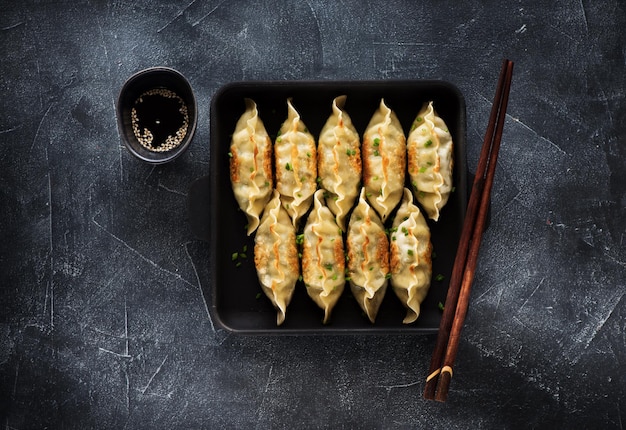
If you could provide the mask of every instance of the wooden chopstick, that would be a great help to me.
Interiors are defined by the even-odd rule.
[[[452,373],[452,369],[458,348],[461,329],[468,309],[470,293],[477,261],[480,244],[487,217],[493,180],[506,112],[514,62],[504,59],[500,74],[486,133],[483,143],[475,177],[450,281],[449,287],[435,348],[431,360],[424,392],[425,399],[446,400]]]
[[[502,66],[484,140],[480,155],[466,214],[449,284],[447,296],[434,352],[432,356],[423,397],[430,399],[434,399],[441,366],[447,345],[460,291],[462,277],[467,257],[471,235],[475,225],[480,201],[484,186],[485,174],[491,150],[494,132],[502,95],[503,84],[505,80],[507,64],[506,59]]]

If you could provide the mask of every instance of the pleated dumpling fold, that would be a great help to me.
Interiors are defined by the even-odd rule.
[[[247,234],[251,235],[258,227],[261,214],[271,196],[273,188],[272,161],[272,143],[258,112],[256,103],[250,99],[245,99],[245,111],[237,122],[231,141],[229,156],[231,184],[235,198],[240,208],[245,214],[248,221]]]
[[[359,193],[359,184],[361,180],[361,164],[360,141],[359,136],[349,116],[343,109],[347,96],[339,96],[332,101],[332,113],[323,127],[318,140],[318,172],[321,188],[327,191],[326,196],[326,204],[335,215],[340,228],[345,231],[347,216]]]
[[[402,202],[395,215],[390,239],[390,263],[392,288],[407,310],[403,323],[408,324],[416,321],[420,313],[420,307],[427,294],[430,287],[432,272],[432,245],[430,239],[430,231],[426,221],[419,209],[413,202],[413,197],[411,191],[405,187]]]
[[[299,275],[299,267],[298,252],[296,242],[296,231],[286,211],[282,206],[279,193],[274,189],[273,195],[264,212],[262,219],[255,236],[254,259],[257,275],[263,291],[277,310],[277,325],[281,325],[285,321],[287,307],[291,301]]]
[[[372,117],[364,133],[362,147],[363,181],[366,191],[366,197],[372,206],[376,209],[384,223],[401,199],[405,181],[406,157],[406,139],[401,125],[395,113],[385,103],[382,98],[379,107]]]
[[[299,220],[310,209],[313,195],[317,188],[317,159],[315,139],[309,131],[292,103],[290,98],[287,102],[288,110],[288,117],[283,123],[276,138],[274,148],[274,154],[276,178],[276,188],[281,195],[282,202],[289,215],[293,225],[297,227]]]
[[[389,241],[383,225],[377,213],[368,203],[365,197],[365,190],[362,188],[357,205],[351,214],[347,232],[346,246],[347,250],[347,273],[351,290],[357,302],[370,321],[374,323],[387,288],[389,271]]]
[[[314,201],[313,208],[307,219],[304,229],[302,241],[302,276],[308,295],[324,311],[323,324],[329,323],[332,310],[343,292],[345,284],[345,260],[342,233],[336,222],[333,214],[323,202],[323,190],[318,190],[314,195]]]
[[[453,140],[448,128],[442,118],[438,116],[431,102],[424,104],[413,123],[407,142],[408,162],[408,170],[414,195],[427,213],[429,218],[438,221],[441,210],[447,202],[452,189],[453,171]]]

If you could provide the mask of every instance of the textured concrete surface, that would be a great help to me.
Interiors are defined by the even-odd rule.
[[[626,135],[624,3],[579,1],[374,1],[140,1],[3,2],[0,18],[0,210],[0,425],[7,429],[66,428],[622,428],[626,422]],[[493,197],[491,223],[485,237],[448,403],[442,404],[422,400],[423,383],[435,341],[435,336],[239,337],[215,328],[206,310],[210,266],[207,244],[192,236],[185,203],[191,182],[209,173],[209,102],[219,87],[234,80],[353,79],[444,79],[459,87],[467,100],[467,164],[474,170],[502,58],[515,60],[514,79]],[[175,67],[189,78],[198,98],[200,121],[191,149],[172,164],[154,168],[134,159],[121,144],[116,125],[115,100],[123,81],[137,70],[156,65]]]

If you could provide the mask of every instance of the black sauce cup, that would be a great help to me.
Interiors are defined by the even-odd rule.
[[[154,67],[137,72],[126,80],[120,91],[117,102],[117,119],[120,136],[128,150],[139,159],[152,164],[161,164],[169,162],[175,159],[183,153],[191,143],[197,124],[197,102],[192,89],[187,79],[179,72],[173,69],[164,67]],[[186,133],[180,144],[170,150],[164,151],[156,151],[148,149],[141,144],[133,131],[132,116],[132,109],[135,102],[143,93],[154,89],[165,89],[174,92],[182,99],[187,108],[188,124]]]

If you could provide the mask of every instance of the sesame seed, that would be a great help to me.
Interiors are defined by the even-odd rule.
[[[179,95],[172,91],[164,88],[155,88],[147,91],[141,94],[137,99],[134,106],[131,111],[131,123],[134,135],[142,146],[150,151],[159,152],[166,152],[175,148],[181,144],[188,131],[189,123],[189,117],[187,107],[183,100]],[[145,97],[158,96],[168,99],[174,99],[179,104],[178,111],[182,117],[182,123],[174,133],[167,135],[163,141],[159,142],[155,142],[155,136],[149,128],[140,126],[140,119],[137,110],[137,105],[143,103]],[[160,127],[162,123],[161,119],[157,119],[153,122]]]

